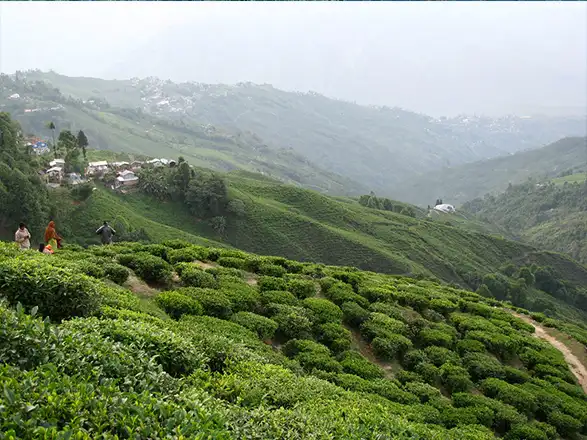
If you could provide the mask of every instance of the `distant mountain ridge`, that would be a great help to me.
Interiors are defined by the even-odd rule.
[[[33,71],[23,74],[27,79],[45,81],[66,95],[88,102],[103,100],[113,106],[137,109],[153,116],[187,125],[211,126],[220,127],[236,136],[252,133],[265,141],[270,149],[282,147],[305,157],[322,169],[347,177],[383,194],[390,193],[401,199],[393,190],[409,179],[432,172],[440,168],[489,159],[530,148],[537,148],[566,136],[585,135],[586,117],[552,117],[548,116],[495,118],[468,116],[449,118],[435,118],[396,108],[363,106],[333,99],[314,93],[285,92],[268,85],[241,83],[234,85],[215,85],[192,82],[180,84],[155,78],[123,80],[103,80],[91,78],[71,78],[53,73]]]
[[[449,168],[443,168],[412,179],[408,179],[392,191],[392,196],[401,197],[408,202],[423,205],[429,204],[437,198],[442,198],[445,202],[458,205],[489,193],[498,193],[507,189],[509,184],[520,184],[532,178],[542,181],[564,174],[587,170],[587,137],[567,137],[542,148],[519,152],[511,155]]]

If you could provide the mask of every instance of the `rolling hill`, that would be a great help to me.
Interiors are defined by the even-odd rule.
[[[587,171],[587,137],[572,137],[559,140],[547,146],[537,149],[455,167],[441,169],[404,182],[396,187],[392,192],[393,196],[409,202],[424,205],[428,204],[440,197],[447,203],[458,205],[489,193],[499,193],[507,189],[509,184],[520,184],[532,177],[539,182],[575,171]]]
[[[10,112],[20,123],[25,133],[33,133],[51,139],[51,134],[45,125],[50,121],[54,122],[58,130],[69,129],[75,131],[84,130],[93,148],[106,149],[114,151],[146,156],[176,158],[181,155],[196,165],[222,170],[244,169],[265,174],[290,183],[334,194],[358,194],[367,191],[362,185],[349,179],[324,170],[293,151],[277,147],[271,148],[254,133],[241,133],[234,135],[208,124],[188,123],[184,121],[175,122],[158,118],[134,107],[125,108],[111,107],[103,98],[91,99],[83,101],[66,96],[53,87],[41,82],[14,78],[0,74],[0,111]],[[16,94],[18,98],[8,99]]]
[[[298,93],[281,91],[270,86],[241,83],[237,85],[217,85],[194,83],[176,83],[152,78],[118,81],[87,78],[71,78],[56,74],[33,71],[21,75],[29,81],[41,80],[57,88],[65,95],[84,101],[105,102],[120,108],[140,108],[144,113],[191,127],[211,125],[222,128],[237,137],[253,132],[267,143],[269,149],[285,148],[308,159],[319,168],[341,175],[384,194],[389,194],[405,180],[418,175],[432,173],[440,168],[491,158],[529,148],[536,148],[566,136],[585,135],[585,117],[516,117],[492,118],[468,116],[437,119],[396,108],[362,106],[329,98],[313,93]]]

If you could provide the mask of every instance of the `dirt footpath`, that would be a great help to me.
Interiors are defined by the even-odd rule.
[[[533,335],[548,342],[562,353],[571,371],[577,378],[583,390],[587,393],[587,369],[571,351],[567,346],[547,332],[544,327],[526,315],[521,315],[516,313],[512,313],[517,317],[530,324],[535,327],[535,333]]]

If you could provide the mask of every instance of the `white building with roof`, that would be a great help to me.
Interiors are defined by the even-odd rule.
[[[86,171],[86,175],[91,176],[95,176],[104,174],[108,169],[108,162],[106,161],[98,161],[94,162],[89,162]]]

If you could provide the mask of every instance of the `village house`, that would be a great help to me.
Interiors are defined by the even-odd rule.
[[[121,161],[123,162],[111,162],[108,164],[110,168],[116,171],[120,171],[125,170],[130,168],[130,164],[127,162]]]
[[[65,164],[65,160],[63,159],[55,159],[48,163],[50,167],[55,167],[64,168]],[[47,171],[48,173],[48,170]]]
[[[130,164],[129,168],[134,171],[138,170],[142,168],[143,162],[138,161],[134,161]]]
[[[52,167],[46,170],[44,174],[45,180],[46,178],[47,183],[60,184],[63,178],[63,168],[59,166],[52,166]]]
[[[89,176],[100,176],[104,174],[104,173],[108,171],[108,162],[106,161],[97,161],[95,162],[89,162],[86,171],[86,175]]]
[[[135,174],[135,173],[129,170],[125,170],[120,172],[117,178],[115,183],[114,188],[129,187],[135,186],[139,182],[139,178]]]

